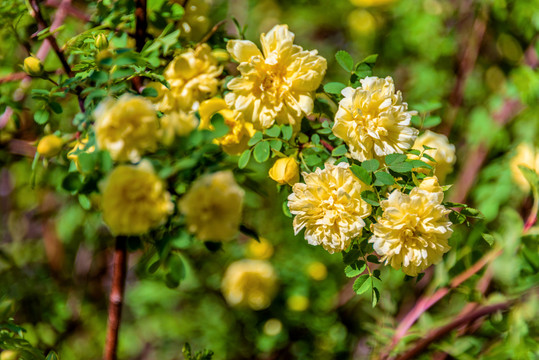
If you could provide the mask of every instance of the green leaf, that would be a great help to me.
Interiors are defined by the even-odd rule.
[[[247,165],[250,159],[251,153],[251,149],[246,149],[240,156],[238,162],[238,167],[241,169],[245,168]]]
[[[48,122],[48,121],[50,117],[50,113],[46,110],[42,109],[43,110],[38,110],[34,115],[34,119],[36,123],[42,125]]]
[[[289,125],[283,125],[281,129],[283,135],[283,139],[287,141],[291,139],[293,134],[293,128]]]
[[[360,63],[356,68],[354,72],[359,79],[360,79],[364,78],[368,76],[372,76],[372,67],[369,65],[365,63]],[[358,83],[359,85],[359,80]]]
[[[279,126],[277,125],[273,125],[272,127],[266,130],[265,129],[265,134],[270,137],[279,137],[281,130]]]
[[[97,155],[95,152],[89,153],[85,152],[81,152],[78,156],[78,160],[80,165],[81,171],[84,173],[91,173],[95,169],[97,160]]]
[[[393,177],[388,173],[381,171],[380,172],[376,172],[375,175],[376,180],[374,184],[375,185],[391,185],[395,184],[395,181]]]
[[[386,156],[385,157],[385,162],[387,165],[391,165],[404,162],[407,158],[408,157],[404,154],[403,154],[393,153],[395,154],[390,154]]]
[[[363,182],[369,186],[372,182],[372,175],[364,168],[357,165],[352,165],[350,168],[354,175],[360,179]]]
[[[343,258],[343,262],[348,265],[353,263],[357,260],[361,253],[359,249],[351,249],[350,251],[342,253]]]
[[[371,66],[375,64],[377,60],[378,56],[378,54],[371,54],[362,60],[361,63],[363,63],[370,64]]]
[[[332,156],[338,157],[339,156],[345,155],[347,153],[347,149],[345,145],[343,144],[342,144],[337,147],[333,149],[332,154]]]
[[[491,247],[494,244],[495,240],[494,236],[491,236],[493,235],[487,233],[483,233],[482,236],[482,237]]]
[[[377,264],[379,263],[379,260],[377,256],[372,254],[367,256],[367,259],[370,263]]]
[[[204,244],[207,249],[212,252],[215,252],[221,249],[223,243],[221,242],[219,242],[205,241]]]
[[[221,114],[217,113],[212,116],[211,121],[212,126],[214,127],[213,134],[214,137],[217,138],[221,137],[227,134],[230,130],[228,126],[225,122],[224,118]]]
[[[484,217],[484,215],[478,210],[474,208],[468,207],[466,207],[462,209],[460,213],[465,216],[474,218],[483,219]]]
[[[352,72],[353,70],[354,65],[354,61],[351,55],[347,52],[343,50],[339,50],[335,55],[335,57],[340,66],[348,72]]]
[[[371,289],[372,284],[369,280],[370,276],[367,274],[363,274],[356,279],[353,285],[353,290],[359,295],[365,292],[370,289]]]
[[[401,162],[389,166],[390,169],[395,172],[400,173],[404,173],[412,171],[414,167],[411,162]]]
[[[81,188],[82,186],[82,181],[81,181],[79,173],[70,173],[63,179],[62,184],[62,188],[63,188],[69,192],[75,192]]]
[[[141,93],[142,96],[149,97],[157,97],[158,95],[158,93],[156,89],[150,86],[145,88],[144,88]]]
[[[240,232],[254,239],[258,242],[260,242],[260,238],[257,232],[253,229],[243,224],[241,224],[240,227]]]
[[[373,172],[377,170],[379,167],[379,161],[375,159],[371,159],[363,162],[361,164],[362,167],[369,172]]]
[[[256,144],[260,141],[262,140],[263,136],[262,132],[258,131],[249,139],[248,144],[248,146],[252,146]]]
[[[379,204],[377,195],[373,192],[369,190],[367,190],[362,192],[361,193],[361,197],[364,201],[373,206],[378,206],[381,204]]]
[[[90,200],[87,196],[83,194],[79,194],[78,197],[78,199],[79,203],[84,210],[90,210],[91,206],[91,204]]]
[[[291,213],[289,208],[288,207],[288,202],[283,200],[282,207],[283,214],[289,218],[291,218],[294,216]]]
[[[461,224],[465,222],[466,221],[466,217],[458,212],[456,211],[452,211],[449,215],[449,219],[452,223],[457,224]]]
[[[254,158],[257,162],[262,163],[268,160],[270,152],[270,146],[268,142],[267,141],[263,141],[256,144],[253,151]]]
[[[361,273],[357,267],[358,266],[347,265],[349,266],[346,266],[344,271],[346,276],[350,278],[358,276]]]
[[[409,163],[412,168],[423,168],[432,169],[432,166],[421,160],[413,159],[415,160],[410,160],[406,163]]]
[[[441,121],[441,117],[437,116],[430,116],[425,119],[423,123],[423,128],[429,128],[434,127],[440,124],[442,120]]]
[[[373,289],[372,296],[372,307],[375,307],[379,301],[380,297],[380,293],[378,289],[379,288],[374,287]]]
[[[346,86],[346,85],[339,82],[331,82],[324,85],[324,90],[326,93],[340,95],[342,90],[347,87]]]
[[[282,147],[283,143],[283,142],[277,139],[272,139],[274,140],[269,140],[270,145],[271,149],[275,150],[276,151],[280,151]]]
[[[429,102],[424,102],[420,104],[415,105],[414,108],[416,110],[419,112],[430,112],[438,109],[442,107],[442,103],[438,102],[428,101]]]
[[[59,358],[57,354],[53,351],[50,351],[47,356],[45,360],[59,360]]]
[[[52,101],[53,102],[49,102],[48,104],[52,111],[56,113],[57,114],[61,114],[63,112],[63,108],[62,107],[58,102]]]

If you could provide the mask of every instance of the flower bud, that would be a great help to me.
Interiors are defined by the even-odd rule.
[[[103,50],[107,48],[108,48],[109,43],[107,38],[105,34],[103,33],[101,33],[97,35],[95,39],[95,45],[98,50]]]
[[[32,76],[39,76],[43,74],[44,69],[43,65],[39,59],[33,56],[28,56],[30,57],[26,57],[23,64],[23,68],[26,73]]]
[[[213,57],[217,59],[220,62],[225,62],[229,60],[230,58],[230,57],[227,50],[222,49],[213,49],[212,52]]]
[[[38,152],[45,157],[48,158],[55,156],[59,153],[63,145],[62,139],[55,135],[51,134],[52,135],[47,135],[42,138],[39,142],[37,149]]]
[[[273,180],[282,185],[286,183],[291,186],[298,182],[299,182],[299,168],[297,163],[295,159],[291,157],[283,158],[277,160],[273,166],[269,171],[269,175]]]

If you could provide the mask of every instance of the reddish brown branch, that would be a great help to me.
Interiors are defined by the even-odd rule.
[[[127,269],[127,261],[126,238],[121,236],[116,238],[116,246],[113,261],[113,270],[111,290],[110,294],[107,331],[104,359],[107,360],[116,360],[117,356],[118,336],[121,319],[122,307]]]
[[[136,48],[138,52],[142,51],[145,44],[147,28],[147,0],[135,0],[135,11],[136,25],[135,34]]]
[[[72,71],[62,51],[59,47],[56,41],[56,38],[52,34],[46,38],[49,43],[58,57],[66,74],[71,77],[73,76]],[[44,18],[38,3],[38,0],[30,0],[29,2],[33,11],[33,16],[38,23],[38,27],[40,31],[47,28],[48,25]]]
[[[472,322],[484,316],[492,314],[499,311],[505,311],[509,309],[511,302],[505,302],[497,304],[483,307],[463,316],[459,317],[448,324],[433,331],[421,340],[417,342],[415,346],[400,357],[397,357],[397,360],[403,360],[414,359],[428,348],[432,343],[437,341],[448,335],[452,331],[462,326]]]

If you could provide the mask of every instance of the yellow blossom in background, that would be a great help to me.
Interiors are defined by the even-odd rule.
[[[112,171],[104,183],[102,201],[103,218],[113,235],[140,235],[146,233],[151,229],[164,223],[173,210],[173,204],[170,199],[170,195],[166,190],[163,183],[155,174],[149,162],[142,162],[138,165],[120,165]]]
[[[239,154],[249,147],[247,144],[250,138],[254,135],[255,131],[252,124],[245,122],[241,113],[230,109],[222,98],[212,98],[201,103],[199,108],[200,120],[200,128],[212,130],[211,119],[214,114],[218,113],[222,115],[226,125],[229,127],[229,132],[225,135],[214,140],[214,142],[221,146],[224,151],[232,155],[236,155]]]
[[[200,102],[216,94],[219,86],[219,77],[222,72],[222,68],[212,54],[211,48],[206,44],[202,44],[193,49],[188,50],[175,57],[168,65],[163,74],[170,86],[170,89],[159,83],[153,83],[149,85],[158,91],[158,96],[152,100],[157,104],[157,109],[165,113],[182,110],[187,111],[196,110]]]
[[[267,320],[264,325],[263,328],[264,333],[269,336],[274,336],[279,334],[282,330],[282,322],[278,319],[274,318],[270,318],[272,319]]]
[[[156,150],[159,136],[159,123],[156,112],[151,102],[144,97],[125,94],[116,100],[110,99],[103,102],[97,108],[94,113],[96,119],[95,124],[95,131],[97,144],[98,148],[109,152],[113,160],[120,161],[128,161],[135,162],[139,161],[142,155],[148,152],[152,152]]]
[[[230,240],[236,236],[240,225],[243,205],[244,191],[238,185],[235,180],[231,171],[220,171],[215,173],[202,176],[195,181],[189,190],[181,199],[179,205],[181,211],[186,217],[187,229],[196,236],[199,240],[206,241],[225,241]]]
[[[414,277],[431,265],[438,263],[449,249],[448,240],[452,233],[451,223],[446,216],[450,211],[442,205],[443,194],[436,178],[425,178],[421,185],[413,189],[408,195],[397,190],[393,191],[388,198],[380,203],[383,211],[382,215],[372,227],[373,235],[369,240],[377,254],[381,256],[381,260],[397,269],[402,269],[404,273]]]
[[[348,16],[348,23],[351,30],[355,33],[362,36],[366,36],[371,34],[375,31],[377,26],[376,19],[368,10],[362,9],[353,9]]]
[[[198,126],[199,122],[194,112],[187,112],[180,110],[167,113],[160,118],[160,123],[159,138],[162,143],[168,146],[172,144],[176,136],[187,136]]]
[[[78,171],[82,173],[82,171],[79,159],[79,154],[82,152],[91,153],[95,151],[95,145],[93,145],[87,148],[88,138],[89,137],[87,137],[77,140],[77,141],[72,149],[67,154],[67,158],[71,160],[75,165]]]
[[[316,261],[317,262],[313,262],[308,266],[307,271],[308,275],[313,279],[319,281],[324,280],[327,276],[327,268],[323,263]]]
[[[389,4],[391,4],[397,0],[350,0],[351,3],[356,6],[363,7],[370,7],[381,6]]]
[[[37,146],[37,151],[44,157],[48,158],[56,156],[61,150],[63,145],[63,140],[59,137],[53,134],[42,137]]]
[[[333,133],[348,145],[352,158],[363,161],[395,153],[402,153],[411,148],[417,136],[418,130],[410,126],[412,116],[415,112],[407,111],[407,103],[403,102],[400,91],[395,92],[395,87],[391,77],[382,78],[372,77],[367,77],[361,80],[362,87],[356,89],[349,87],[342,90],[344,98],[340,101],[333,128]]]
[[[277,160],[269,171],[269,175],[271,179],[282,185],[287,184],[291,186],[298,182],[299,182],[299,167],[297,162],[295,158],[291,157],[281,158]]]
[[[277,290],[277,276],[275,271],[269,262],[262,260],[256,260],[244,259],[231,264],[227,269],[222,280],[221,287],[224,296],[229,305],[234,306],[247,306],[254,310],[260,310],[268,308]]]
[[[260,238],[259,241],[252,239],[248,242],[247,247],[247,253],[248,257],[262,260],[269,259],[273,254],[274,250],[272,244],[267,240],[263,238]]]
[[[526,143],[522,143],[517,146],[516,151],[516,155],[511,159],[510,163],[510,167],[512,175],[514,181],[524,192],[528,192],[530,189],[530,184],[526,179],[519,166],[520,165],[524,166],[534,171],[539,175],[539,149],[533,147]]]
[[[280,124],[290,124],[297,130],[303,117],[311,113],[314,105],[314,92],[319,86],[325,74],[327,66],[326,60],[317,54],[317,50],[305,51],[299,46],[293,44],[295,35],[289,31],[287,25],[277,25],[266,34],[261,34],[262,53],[252,41],[242,40],[230,40],[227,45],[227,49],[234,60],[240,63],[238,67],[242,77],[231,80],[228,84],[228,88],[232,91],[225,96],[226,103],[244,114],[245,120],[253,123],[256,129],[266,129],[270,127],[276,122]]]
[[[291,295],[287,300],[287,306],[289,309],[293,311],[300,312],[304,311],[308,308],[310,303],[309,298],[303,295]]]
[[[212,2],[211,0],[189,0],[188,2],[184,0],[173,0],[171,1],[181,5],[184,9],[184,14],[180,21],[181,37],[193,41],[197,41],[203,37],[209,29],[210,21],[208,17]]]
[[[288,206],[292,214],[296,215],[293,221],[294,230],[296,235],[305,227],[305,239],[312,245],[320,245],[330,253],[339,252],[348,248],[352,239],[360,235],[365,225],[364,219],[371,214],[371,206],[362,199],[360,193],[371,188],[360,181],[351,171],[348,164],[344,163],[333,165],[326,163],[324,170],[319,168],[313,173],[303,173],[304,183],[298,183],[293,186],[293,192],[288,198]]]
[[[434,173],[441,183],[444,183],[446,176],[452,172],[454,164],[456,160],[455,150],[455,146],[449,143],[448,138],[442,134],[438,134],[428,130],[426,130],[423,134],[418,137],[414,143],[413,148],[432,157],[437,162],[434,162],[426,158],[420,158],[434,168]],[[419,159],[418,155],[408,154],[408,157],[412,159]],[[433,148],[434,149],[424,150],[423,145]],[[425,171],[426,169],[422,168],[417,171]]]

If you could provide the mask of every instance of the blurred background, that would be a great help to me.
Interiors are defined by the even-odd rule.
[[[453,184],[448,199],[469,204],[483,212],[486,221],[457,226],[444,260],[419,281],[406,279],[403,273],[382,266],[381,301],[373,310],[369,295],[355,295],[339,254],[332,255],[294,235],[290,219],[282,214],[283,193],[279,193],[263,167],[254,176],[265,185],[256,193],[247,189],[245,221],[260,233],[261,243],[242,235],[239,241],[226,243],[221,251],[211,252],[202,244],[180,235],[171,242],[184,262],[186,277],[177,289],[167,288],[162,271],[150,272],[154,254],[130,253],[119,355],[120,359],[181,359],[180,349],[187,340],[195,350],[207,348],[215,352],[214,359],[322,359],[379,358],[388,348],[397,326],[421,296],[444,286],[487,254],[493,254],[487,264],[427,311],[396,347],[399,351],[419,337],[454,318],[470,302],[485,303],[522,296],[527,300],[513,307],[509,313],[486,319],[473,328],[444,338],[423,355],[425,359],[444,352],[457,359],[530,359],[538,357],[538,233],[535,227],[522,232],[533,208],[533,195],[515,164],[519,162],[539,172],[539,161],[518,154],[521,143],[537,155],[539,132],[539,83],[538,60],[539,0],[338,0],[334,1],[308,0],[188,0],[184,17],[178,22],[183,38],[198,41],[215,23],[228,18],[224,28],[231,35],[238,36],[232,17],[246,29],[245,38],[259,43],[259,35],[277,24],[287,24],[296,35],[295,43],[306,49],[316,49],[329,61],[326,81],[346,81],[347,75],[335,62],[334,52],[345,49],[358,61],[371,54],[380,54],[373,74],[380,77],[392,76],[411,109],[430,109],[442,122],[431,130],[447,135],[456,148],[457,161],[445,184]],[[10,28],[12,13],[25,4],[9,0],[1,13],[0,81],[0,322],[10,318],[27,330],[25,338],[40,350],[55,349],[63,360],[100,359],[105,337],[113,241],[96,210],[85,210],[77,200],[61,189],[65,169],[51,163],[32,172],[33,142],[41,135],[30,110],[29,89],[47,85],[42,81],[13,81],[26,55],[23,46],[38,46],[19,41]],[[266,308],[254,311],[253,306],[231,306],[222,295],[221,283],[228,265],[243,259],[260,259],[273,267],[274,284],[261,286],[269,302]],[[57,38],[60,44],[88,28],[84,24],[99,11],[95,2],[76,0],[71,2]],[[21,39],[36,31],[31,17],[18,18]],[[158,19],[157,9],[164,0],[148,0],[149,16]],[[43,7],[53,15],[60,1],[46,0]],[[46,58],[45,67],[58,67],[53,53]],[[75,106],[64,111],[66,118],[78,112]],[[99,1],[106,7],[127,1]],[[37,186],[30,187],[34,176]],[[483,233],[493,234],[485,240]]]

